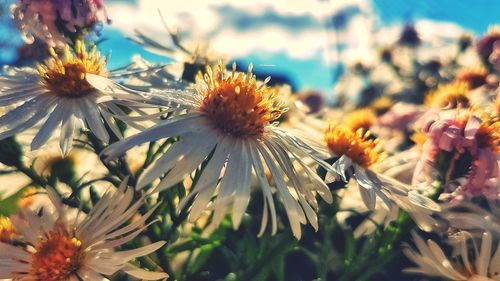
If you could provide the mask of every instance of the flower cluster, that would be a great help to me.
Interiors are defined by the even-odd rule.
[[[500,242],[499,206],[500,199],[499,36],[494,28],[475,43],[467,34],[456,38],[455,50],[454,58],[428,56],[441,50],[414,25],[406,24],[389,46],[384,33],[384,45],[374,45],[374,60],[357,59],[334,85],[339,98],[332,104],[316,91],[293,92],[289,85],[276,85],[251,64],[242,71],[202,43],[193,48],[165,25],[173,48],[138,30],[131,40],[176,62],[168,65],[157,64],[135,57],[130,65],[111,71],[105,66],[109,58],[101,55],[95,42],[85,35],[97,29],[104,9],[103,1],[19,1],[11,10],[23,33],[45,40],[48,57],[23,68],[6,66],[0,77],[0,279],[64,281],[69,280],[166,280],[331,280],[379,280],[395,273],[394,280],[403,280],[408,273],[442,277],[451,280],[499,280]],[[404,253],[417,267],[402,271],[400,258]],[[436,239],[441,239],[450,247],[441,249]],[[412,250],[407,244],[416,244],[418,251]],[[296,269],[297,261],[305,265]]]

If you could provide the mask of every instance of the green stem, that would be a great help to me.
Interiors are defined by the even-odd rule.
[[[293,249],[296,244],[296,240],[292,236],[288,235],[281,238],[279,242],[267,252],[265,256],[262,257],[255,263],[237,277],[237,280],[242,281],[253,280],[257,275],[268,267],[273,265],[273,260],[284,255],[292,249]]]
[[[33,169],[26,167],[22,164],[16,167],[20,172],[21,172],[27,176],[32,180],[34,184],[38,185],[44,188],[48,185],[48,183],[46,179],[38,175]]]

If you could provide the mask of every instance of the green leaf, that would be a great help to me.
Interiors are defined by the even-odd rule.
[[[18,192],[7,198],[1,200],[0,203],[0,215],[7,216],[9,216],[18,209],[18,204],[17,206],[18,201],[22,198],[24,192],[27,187],[21,188]]]

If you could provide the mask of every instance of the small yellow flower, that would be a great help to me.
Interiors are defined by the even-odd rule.
[[[468,84],[464,82],[457,81],[451,83],[438,86],[438,89],[428,94],[425,99],[425,104],[431,107],[444,108],[466,108],[470,106],[470,100],[468,96],[469,90]]]
[[[324,134],[324,139],[331,153],[337,156],[345,155],[354,163],[362,167],[367,168],[381,161],[384,156],[378,139],[370,138],[370,131],[364,132],[362,128],[355,131],[347,127],[330,124]]]

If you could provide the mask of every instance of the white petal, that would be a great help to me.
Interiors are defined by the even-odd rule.
[[[227,142],[223,139],[219,140],[219,141],[212,157],[206,166],[196,184],[190,194],[181,200],[179,207],[181,209],[190,201],[192,197],[198,194],[190,210],[189,219],[192,222],[199,218],[202,212],[206,207],[212,196],[216,187],[224,165],[227,159],[230,149]]]
[[[82,99],[85,104],[81,107],[84,117],[89,128],[96,137],[100,140],[105,143],[109,143],[109,135],[103,123],[100,111],[97,109],[97,105],[88,99]]]
[[[214,148],[216,144],[217,138],[209,135],[204,138],[201,137],[195,141],[198,141],[197,145],[193,147],[189,154],[185,155],[185,158],[180,159],[176,164],[173,169],[168,172],[168,173],[155,189],[155,191],[160,191],[170,187],[180,182],[198,167],[207,157]]]
[[[239,183],[236,187],[234,198],[233,207],[233,211],[232,220],[234,229],[238,229],[246,209],[249,203],[250,197],[251,169],[251,161],[249,153],[249,144],[245,141],[243,141],[239,169]]]
[[[31,143],[31,150],[35,150],[39,148],[47,142],[47,141],[61,123],[62,121],[62,114],[64,109],[57,105],[56,107],[49,117],[41,127]]]
[[[147,271],[143,269],[137,267],[130,264],[127,264],[122,270],[128,274],[136,278],[144,280],[158,280],[168,278],[168,274],[161,272],[155,272]]]
[[[133,147],[141,144],[147,142],[155,141],[163,138],[180,136],[190,132],[200,132],[204,129],[206,129],[204,122],[204,118],[199,115],[189,114],[175,117],[153,127],[133,136],[111,145],[102,152],[102,154],[107,160],[114,159],[125,152],[127,150]]]
[[[72,147],[73,142],[73,138],[75,131],[77,125],[76,124],[77,121],[75,115],[67,112],[63,119],[63,123],[61,129],[60,141],[60,145],[61,151],[62,151],[64,156],[67,156]]]
[[[271,191],[271,188],[268,182],[264,169],[261,158],[259,154],[257,149],[251,149],[250,152],[252,157],[253,165],[258,180],[259,180],[265,203],[268,202],[270,210],[272,223],[272,233],[273,235],[277,232],[276,212],[274,202]],[[261,225],[261,229],[258,236],[262,235],[265,229],[265,225],[268,221],[263,218]],[[254,142],[252,146],[256,147],[260,144]]]
[[[431,199],[424,196],[420,194],[416,190],[412,190],[408,192],[408,198],[411,203],[422,208],[433,211],[437,212],[441,211],[441,209],[440,205],[435,202]]]

